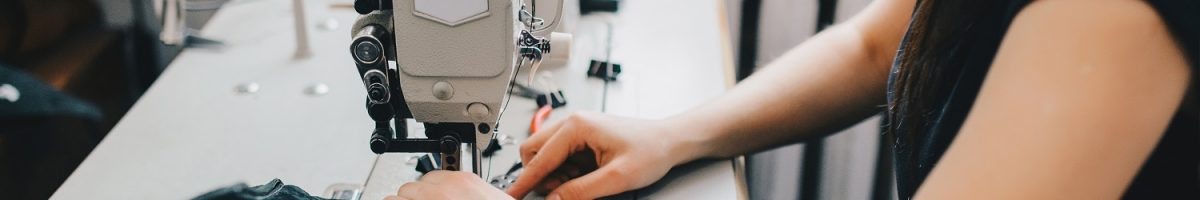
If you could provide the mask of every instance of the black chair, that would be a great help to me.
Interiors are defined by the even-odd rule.
[[[97,127],[102,115],[100,110],[88,103],[55,90],[41,81],[22,71],[0,65],[0,164],[0,194],[13,199],[44,199],[49,197],[97,144],[104,135]]]

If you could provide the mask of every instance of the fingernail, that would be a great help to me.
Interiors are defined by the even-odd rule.
[[[552,194],[545,199],[547,200],[561,200],[561,197],[557,194]]]

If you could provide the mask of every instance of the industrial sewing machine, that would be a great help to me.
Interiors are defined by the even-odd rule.
[[[352,27],[351,54],[367,91],[366,108],[375,124],[370,141],[370,149],[377,154],[396,152],[411,153],[433,153],[435,168],[446,170],[465,170],[464,163],[471,163],[469,167],[475,174],[481,174],[480,156],[497,131],[498,122],[520,67],[529,67],[530,77],[548,59],[565,59],[569,53],[570,34],[550,32],[558,22],[558,14],[548,21],[534,15],[536,7],[526,6],[519,0],[356,0],[353,7],[361,15]],[[425,138],[410,138],[405,120],[410,118],[425,125]],[[555,10],[561,10],[561,1],[556,6]]]

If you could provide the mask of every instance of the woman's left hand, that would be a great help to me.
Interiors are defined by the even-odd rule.
[[[509,196],[501,190],[497,189],[481,180],[477,175],[468,172],[454,171],[436,170],[425,174],[418,181],[406,183],[400,187],[396,195],[385,198],[387,200],[416,200],[439,199],[468,199],[491,200],[512,200],[513,198]]]

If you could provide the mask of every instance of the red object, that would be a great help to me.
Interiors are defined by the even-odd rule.
[[[530,136],[536,133],[539,131],[542,124],[546,120],[553,109],[549,104],[545,106],[541,106],[537,111],[533,117],[530,128]]]

